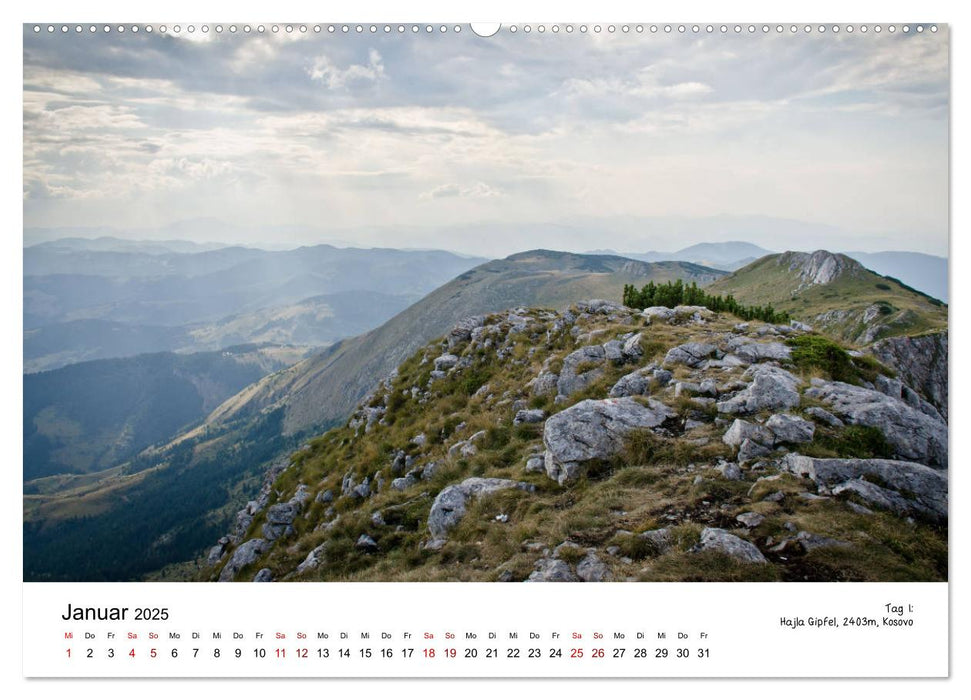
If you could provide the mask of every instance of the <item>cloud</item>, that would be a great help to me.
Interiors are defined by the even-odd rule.
[[[503,192],[482,182],[478,182],[466,185],[452,183],[440,185],[420,195],[422,199],[465,198],[478,199],[493,198],[503,196]]]
[[[581,217],[709,216],[762,214],[825,223],[862,234],[947,236],[948,30],[935,34],[904,35],[633,35],[500,34],[486,41],[468,34],[331,36],[327,34],[249,35],[210,32],[205,42],[145,33],[103,36],[24,35],[24,215],[28,225],[130,225],[152,215],[162,219],[207,217],[279,225],[446,228],[487,219],[505,225]]]
[[[364,64],[352,64],[344,69],[339,68],[327,55],[321,55],[316,57],[307,72],[312,81],[321,82],[331,89],[345,88],[357,84],[378,82],[386,77],[384,67],[380,53],[374,49],[370,49],[368,53],[368,62]]]

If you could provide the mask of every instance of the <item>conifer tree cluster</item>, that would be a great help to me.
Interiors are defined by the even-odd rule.
[[[652,281],[638,289],[633,285],[625,285],[623,293],[623,304],[629,307],[642,309],[654,306],[674,307],[680,305],[702,306],[716,312],[729,312],[747,321],[760,320],[769,323],[788,323],[791,319],[788,313],[776,311],[770,303],[764,306],[746,306],[738,303],[732,295],[725,296],[708,294],[694,282],[687,284],[680,279],[673,282],[656,283]]]

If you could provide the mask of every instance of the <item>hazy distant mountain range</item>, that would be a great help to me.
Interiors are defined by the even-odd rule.
[[[136,242],[105,238],[90,240],[77,238],[35,245],[24,250],[24,369],[29,372],[55,368],[74,362],[167,350],[188,351],[213,350],[241,343],[260,342],[322,346],[375,327],[428,292],[483,260],[440,251],[336,248],[324,245],[279,252],[239,247],[193,250],[194,244],[177,241]]]

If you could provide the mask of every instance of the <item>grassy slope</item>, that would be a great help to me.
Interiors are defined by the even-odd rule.
[[[789,475],[754,484],[756,476],[775,476],[775,469],[748,475],[745,481],[727,481],[711,468],[717,457],[730,454],[720,440],[724,427],[709,425],[658,445],[631,444],[627,453],[598,476],[563,489],[544,475],[524,472],[525,457],[542,450],[541,426],[513,426],[513,399],[530,396],[523,388],[549,357],[551,367],[582,342],[562,335],[549,346],[530,338],[529,330],[517,337],[511,358],[500,363],[494,355],[478,355],[474,366],[438,383],[426,404],[405,397],[389,412],[388,425],[377,425],[367,434],[343,426],[324,434],[295,456],[296,466],[283,474],[273,487],[282,503],[303,483],[313,491],[331,489],[339,498],[332,504],[341,520],[328,529],[327,504],[311,503],[306,514],[295,522],[296,534],[239,574],[239,580],[249,580],[263,566],[277,572],[292,571],[313,548],[326,543],[325,564],[295,579],[354,580],[495,580],[504,572],[512,572],[514,581],[527,577],[538,554],[530,544],[552,548],[567,539],[583,547],[620,546],[620,554],[607,558],[618,579],[657,580],[940,580],[947,576],[947,532],[928,524],[911,524],[889,513],[858,516],[844,500],[806,501],[797,495],[813,489],[808,482]],[[853,549],[825,548],[803,555],[771,556],[772,566],[744,565],[720,555],[689,553],[704,526],[737,528],[736,513],[758,511],[767,519],[750,534],[750,539],[791,537],[791,527],[850,542]],[[423,551],[418,545],[428,537],[425,523],[433,498],[443,487],[471,476],[499,477],[527,481],[538,487],[533,495],[512,489],[469,503],[469,511],[440,552]],[[635,330],[645,331],[643,364],[662,358],[667,349],[682,342],[710,340],[712,332],[728,332],[737,320],[725,314],[706,327],[609,324],[596,320],[581,322],[583,330],[606,330],[597,341]],[[400,493],[386,487],[365,502],[341,496],[341,480],[348,471],[359,481],[379,470],[388,483],[392,477],[388,465],[396,448],[415,455],[418,465],[436,461],[443,465],[435,476]],[[441,351],[441,343],[433,343],[403,363],[391,394],[427,383],[432,359]],[[528,398],[530,405],[556,412],[585,398],[603,397],[616,379],[633,369],[629,366],[609,368],[601,381],[556,407],[550,398]],[[621,531],[635,533],[671,525],[677,542],[671,552],[657,557],[643,541]],[[475,457],[448,460],[447,446],[480,430],[488,431]],[[803,453],[837,457],[838,434],[831,440],[805,446]],[[353,546],[362,532],[372,535],[381,551],[365,555]],[[827,375],[823,367],[793,368],[805,378]],[[427,434],[430,443],[422,449],[409,442],[418,432]],[[786,494],[780,503],[761,500],[775,490]],[[370,515],[380,510],[387,526],[374,527]],[[257,518],[247,537],[260,537],[261,518]],[[202,571],[203,579],[219,576],[219,566]],[[691,410],[688,400],[674,405],[685,414]],[[472,395],[483,382],[490,388],[480,396]],[[500,512],[509,515],[508,524],[495,521]],[[674,376],[688,376],[681,367]]]
[[[947,307],[925,295],[910,289],[892,279],[881,276],[857,265],[847,274],[828,284],[806,286],[801,289],[799,276],[780,263],[782,255],[771,255],[763,258],[709,285],[708,292],[725,295],[732,294],[742,303],[756,305],[770,303],[778,310],[789,312],[794,318],[805,322],[830,335],[851,342],[857,342],[869,327],[879,323],[887,327],[877,333],[875,339],[895,335],[910,335],[947,327]],[[862,316],[868,308],[875,305],[882,310],[873,321],[865,322]],[[820,320],[816,317],[835,310],[845,312],[845,317]]]

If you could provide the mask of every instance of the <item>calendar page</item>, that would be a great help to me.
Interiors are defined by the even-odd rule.
[[[43,678],[940,678],[949,676],[949,25],[942,23],[660,23],[633,20],[547,22],[28,22],[23,25],[23,103],[23,676]]]

